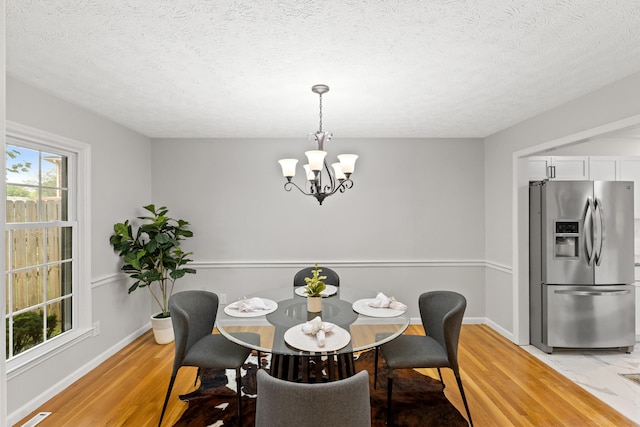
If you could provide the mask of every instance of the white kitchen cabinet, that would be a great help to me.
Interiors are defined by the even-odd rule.
[[[548,178],[547,174],[551,165],[551,157],[547,156],[536,156],[532,157],[529,157],[528,162],[529,174],[529,181],[536,181],[543,180]]]
[[[621,158],[617,156],[591,156],[589,159],[589,180],[596,181],[615,181],[620,180],[620,172]]]
[[[625,181],[634,181],[634,213],[635,218],[640,218],[640,157],[621,157],[620,166],[620,180]]]
[[[533,156],[529,158],[529,181],[548,179],[555,180],[589,180],[589,158],[586,156]]]

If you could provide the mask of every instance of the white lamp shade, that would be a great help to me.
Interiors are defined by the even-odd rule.
[[[348,174],[353,173],[355,167],[355,163],[358,157],[357,155],[353,154],[342,154],[337,156],[340,162],[342,169],[343,173]]]
[[[347,178],[346,177],[342,169],[342,167],[340,163],[333,163],[332,166],[334,170],[335,174],[335,178],[339,180],[343,180]]]
[[[303,167],[305,171],[306,177],[308,181],[313,181],[315,178],[315,173],[310,169],[309,164],[304,164]]]
[[[282,168],[282,172],[285,177],[291,177],[295,176],[296,165],[297,165],[298,160],[296,159],[280,159],[279,162]]]
[[[307,151],[305,153],[309,161],[309,166],[312,171],[322,171],[324,159],[327,153],[325,151],[315,150]]]

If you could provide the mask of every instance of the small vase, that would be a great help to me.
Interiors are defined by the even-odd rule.
[[[307,297],[307,308],[308,312],[317,313],[322,311],[322,297]]]

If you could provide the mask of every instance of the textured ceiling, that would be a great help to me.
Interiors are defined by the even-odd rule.
[[[413,1],[209,0],[54,0],[6,0],[7,74],[109,118],[150,137],[304,137],[318,128],[318,97],[309,90],[313,84],[324,83],[332,89],[323,98],[323,127],[337,137],[484,137],[565,102],[640,71],[640,1],[636,0],[417,0]]]

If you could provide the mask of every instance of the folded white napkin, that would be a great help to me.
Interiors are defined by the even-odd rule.
[[[323,322],[319,316],[316,316],[315,318],[307,322],[301,326],[302,331],[306,334],[316,336],[317,344],[319,347],[323,347],[325,343],[326,334],[331,332],[335,325],[329,322]]]
[[[270,309],[260,297],[254,297],[249,299],[244,298],[228,305],[229,308],[242,312],[252,312],[264,310]]]
[[[377,294],[376,298],[368,303],[369,306],[375,308],[388,308],[398,310],[406,310],[407,306],[404,304],[399,302],[393,297],[388,297],[381,292]]]

